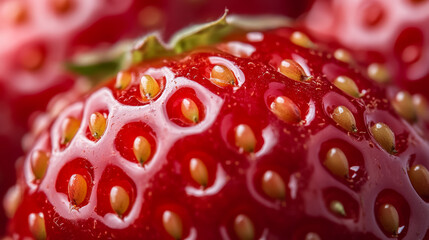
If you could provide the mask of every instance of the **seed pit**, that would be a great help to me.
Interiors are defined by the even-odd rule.
[[[195,125],[199,123],[205,119],[206,109],[202,102],[199,99],[196,93],[193,89],[185,87],[180,89],[173,94],[167,101],[166,108],[169,119],[176,124],[182,127],[187,127]]]
[[[71,208],[79,208],[84,206],[88,204],[92,189],[93,185],[93,177],[94,171],[92,166],[89,161],[79,158],[71,161],[64,165],[62,169],[58,172],[56,183],[56,188],[57,192],[63,193],[68,197],[70,202]]]
[[[410,209],[407,203],[403,197],[395,191],[389,189],[387,190],[383,190],[377,197],[376,202],[374,208],[374,213],[380,228],[389,237],[397,237],[401,238],[406,234],[408,226],[409,220]]]
[[[115,147],[123,157],[129,161],[138,163],[143,166],[149,164],[156,152],[156,136],[150,126],[144,123],[140,122],[135,122],[124,125],[118,133],[115,139]]]
[[[123,218],[127,216],[131,210],[134,204],[136,196],[136,185],[126,173],[117,166],[109,165],[104,171],[99,181],[97,192],[97,206],[96,210],[97,214],[103,216],[109,213],[112,213],[116,215],[120,218]]]

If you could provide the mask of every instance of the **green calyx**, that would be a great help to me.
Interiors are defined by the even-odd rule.
[[[178,32],[174,35],[169,43],[164,43],[161,39],[158,34],[150,34],[133,43],[129,42],[123,42],[107,51],[103,50],[77,56],[77,57],[70,62],[66,64],[67,69],[76,74],[88,77],[96,81],[113,76],[119,71],[148,60],[177,55],[199,47],[212,45],[220,42],[227,36],[234,32],[261,31],[290,25],[290,20],[281,16],[257,16],[259,17],[228,16],[228,11],[226,10],[223,16],[216,21],[191,27]]]

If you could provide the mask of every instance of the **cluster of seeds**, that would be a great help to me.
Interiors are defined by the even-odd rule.
[[[398,150],[397,127],[379,120],[365,121],[363,115],[378,111],[376,105],[366,106],[374,98],[369,91],[347,74],[327,74],[326,78],[313,70],[311,64],[301,61],[297,50],[288,58],[283,57],[271,69],[256,59],[240,59],[224,53],[215,56],[224,64],[210,61],[211,54],[197,53],[179,63],[180,67],[145,68],[137,67],[119,73],[112,84],[97,91],[85,100],[66,109],[52,126],[53,135],[32,151],[24,168],[29,170],[25,176],[31,192],[45,192],[47,200],[62,218],[72,214],[83,221],[90,217],[109,227],[115,224],[127,228],[138,218],[142,218],[144,205],[157,190],[150,187],[156,179],[162,180],[165,174],[179,175],[178,185],[191,193],[204,196],[228,181],[219,172],[227,172],[234,182],[233,172],[254,178],[254,186],[241,182],[241,188],[257,190],[249,196],[261,193],[258,202],[279,209],[287,209],[297,198],[304,198],[296,181],[308,180],[311,187],[319,187],[325,207],[316,211],[327,211],[333,214],[332,222],[340,222],[344,219],[352,219],[364,228],[364,219],[376,219],[381,230],[389,237],[403,237],[410,226],[408,203],[399,193],[379,190],[378,200],[369,207],[374,213],[364,213],[355,195],[370,181],[367,154],[356,149],[365,148],[383,161],[395,161],[396,156],[409,150],[405,146]],[[170,206],[168,202],[159,214],[158,226],[162,226],[164,233],[176,239],[181,239],[195,232],[185,210]],[[227,222],[226,233],[241,239],[256,239],[261,235],[261,228],[254,212],[237,210]],[[407,121],[413,123],[423,111],[424,101],[420,96],[415,102],[407,92],[397,92],[392,107],[379,106],[394,110]],[[424,164],[418,163],[408,167],[408,181],[425,202],[429,197],[429,173]],[[29,229],[36,239],[46,239],[44,212],[31,212],[28,216]],[[316,45],[302,32],[291,32],[290,42],[300,47],[300,52],[309,51],[316,55]],[[303,167],[298,163],[288,163],[299,170],[288,169],[288,173],[277,167],[279,156],[295,156],[294,151],[299,152],[308,165]],[[217,159],[223,154],[220,150],[230,153],[238,161],[224,159],[214,164],[207,155],[190,153],[209,149],[215,152],[211,157]],[[236,102],[234,95],[238,97],[244,94],[249,102],[255,104],[259,120],[246,115],[247,102]],[[265,71],[269,77],[260,79],[247,73],[243,64],[249,61],[255,66],[253,70],[262,76]],[[345,50],[337,50],[334,57],[345,64],[353,61]],[[306,239],[322,239],[321,233],[308,229],[305,233]],[[332,98],[342,100],[311,102],[313,98],[328,98],[328,91],[335,89]],[[191,141],[195,146],[186,144],[189,138],[198,134],[206,134],[208,139]],[[295,87],[304,93],[286,95],[285,86]],[[253,174],[252,169],[257,164],[263,165],[262,172]],[[109,174],[116,177],[118,182],[104,182]],[[189,176],[192,182],[181,185],[182,176]],[[290,139],[290,131],[303,138]],[[316,169],[313,178],[305,169]],[[329,180],[331,185],[321,182],[320,176]],[[380,68],[371,73],[380,78]],[[269,160],[270,151],[274,152],[275,160]],[[277,135],[280,143],[270,144]],[[334,128],[328,128],[328,121],[333,121]],[[196,146],[204,143],[210,144],[200,149]],[[410,133],[412,138],[419,139],[418,135]],[[180,141],[184,141],[185,148],[180,148]],[[315,130],[313,138],[306,135]],[[175,161],[185,166],[177,168]],[[234,96],[226,98],[225,91]],[[214,142],[210,139],[223,140],[225,142]],[[180,163],[183,151],[185,161]],[[311,203],[306,201],[307,207],[311,209]],[[282,143],[290,149],[283,150]],[[324,134],[328,130],[336,134]],[[263,166],[271,161],[274,165]],[[48,194],[55,188],[57,193]],[[312,89],[306,93],[303,88]],[[97,203],[90,200],[97,197]]]

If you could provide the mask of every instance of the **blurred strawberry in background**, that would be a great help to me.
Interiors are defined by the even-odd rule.
[[[368,75],[375,80],[384,84],[391,82],[413,93],[419,93],[429,97],[429,69],[428,65],[429,59],[429,1],[423,0],[393,0],[389,1],[377,0],[317,0],[304,19],[304,25],[319,39],[342,46],[351,52],[356,61],[365,64],[368,68]]]
[[[0,150],[2,167],[0,171],[0,198],[14,182],[14,166],[16,158],[22,154],[22,145],[30,144],[31,138],[27,137],[20,141],[28,129],[35,135],[40,127],[49,123],[49,114],[55,114],[62,106],[49,106],[48,114],[41,114],[47,106],[51,98],[59,93],[67,91],[67,95],[56,96],[65,100],[86,90],[86,85],[64,70],[64,62],[79,53],[106,47],[121,40],[135,38],[153,30],[161,30],[165,37],[171,36],[176,30],[193,23],[217,19],[227,7],[233,14],[280,14],[296,18],[308,8],[310,1],[278,0],[261,1],[257,0],[242,1],[176,0],[99,0],[95,1],[79,0],[0,0]],[[0,226],[4,225],[5,218],[2,207],[0,213]]]

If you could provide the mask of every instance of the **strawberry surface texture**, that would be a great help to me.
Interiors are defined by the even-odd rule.
[[[121,60],[123,68],[116,76],[65,107],[46,129],[34,134],[35,141],[25,157],[18,162],[18,178],[5,199],[5,207],[11,219],[8,226],[8,236],[17,239],[28,237],[38,239],[335,239],[427,239],[429,235],[429,171],[429,149],[426,137],[428,108],[423,97],[417,104],[408,92],[395,88],[386,88],[368,77],[366,70],[331,52],[299,30],[285,26],[263,31],[254,26],[236,24],[233,17],[224,18],[180,38],[166,48],[156,37],[149,36],[138,42]]]
[[[429,7],[429,1],[419,0],[394,0],[390,1],[368,0],[354,0],[350,1],[332,0],[316,1],[304,19],[304,24],[316,38],[328,43],[342,45],[345,49],[351,51],[357,61],[366,66],[368,74],[375,80],[387,85],[393,83],[414,93],[419,93],[428,97],[429,77],[429,69],[427,65],[429,58]]]
[[[279,0],[273,0],[267,5],[255,0],[247,1],[244,6],[241,1],[164,0],[160,1],[148,0],[96,0],[92,1],[80,0],[0,0],[0,80],[0,153],[2,157],[0,163],[4,166],[0,171],[0,197],[2,198],[15,179],[13,168],[16,160],[22,153],[22,145],[25,151],[33,140],[27,136],[21,141],[26,131],[37,132],[33,127],[33,122],[44,123],[49,122],[50,114],[41,113],[47,108],[51,108],[49,102],[57,94],[63,92],[81,92],[87,90],[88,84],[78,80],[78,76],[66,72],[64,65],[77,54],[86,52],[90,50],[107,48],[119,41],[138,37],[150,31],[159,30],[167,37],[179,28],[196,22],[216,19],[227,7],[238,13],[249,14],[274,13],[295,17],[304,11],[309,1],[294,2]],[[0,214],[0,234],[3,234],[6,217],[1,209]]]

